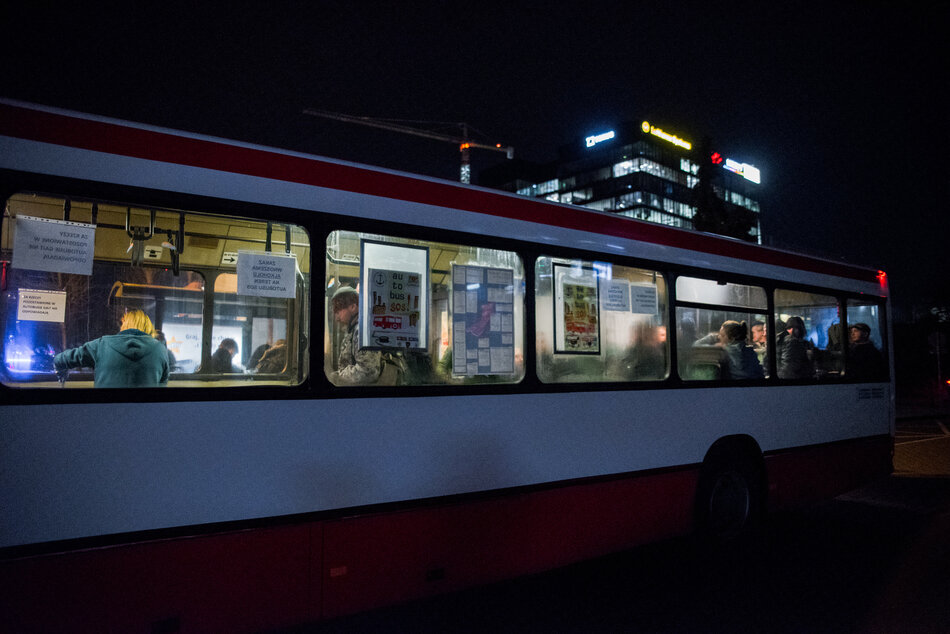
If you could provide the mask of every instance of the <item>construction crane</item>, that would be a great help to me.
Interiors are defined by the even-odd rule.
[[[372,127],[458,144],[461,155],[460,181],[464,183],[470,183],[471,179],[470,157],[469,152],[473,148],[505,152],[508,159],[512,159],[514,155],[514,148],[510,146],[484,144],[472,141],[468,136],[469,126],[464,123],[453,124],[461,127],[461,136],[454,136],[401,124],[382,119],[331,112],[317,109],[308,108],[303,110],[303,114]]]

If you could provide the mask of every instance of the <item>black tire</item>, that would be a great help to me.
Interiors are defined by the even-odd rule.
[[[729,451],[717,456],[712,456],[703,466],[697,491],[696,514],[699,533],[704,537],[716,542],[730,542],[749,534],[760,522],[764,508],[764,479],[761,467],[752,458]]]

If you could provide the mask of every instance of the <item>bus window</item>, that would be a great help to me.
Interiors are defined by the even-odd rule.
[[[667,337],[667,293],[665,276],[655,271],[600,262],[541,257],[536,261],[536,365],[539,378],[545,383],[655,381],[665,379],[669,370],[669,345]]]
[[[509,251],[447,243],[404,239],[358,232],[334,231],[328,236],[326,256],[325,373],[333,385],[419,385],[517,383],[524,377],[524,269],[520,256]]]
[[[680,377],[687,380],[727,380],[760,379],[769,375],[765,336],[767,329],[767,295],[762,287],[689,277],[678,277],[676,283],[677,357]]]
[[[851,379],[873,381],[887,380],[887,369],[885,340],[883,336],[883,323],[881,306],[877,302],[852,300],[848,299],[847,303],[848,329],[848,349],[845,376]]]
[[[847,344],[841,329],[839,304],[837,298],[821,294],[793,290],[777,289],[774,296],[776,322],[774,330],[777,368],[779,379],[812,379],[828,380],[840,378],[843,368],[843,346]]]
[[[2,380],[5,385],[24,387],[57,387],[57,368],[67,387],[135,387],[170,384],[177,387],[226,387],[250,382],[292,385],[301,382],[307,371],[305,350],[309,325],[305,278],[309,273],[309,240],[303,228],[243,218],[26,194],[10,197],[4,214],[3,253],[8,283],[0,299],[0,331],[2,335]],[[108,368],[115,366],[99,353],[99,348],[118,334],[126,313],[142,311],[135,328],[162,344],[158,349],[149,341],[147,349],[161,350],[166,363],[142,361],[115,373],[119,378],[104,378]],[[280,340],[286,344],[286,359],[279,370],[257,375],[248,363],[254,346],[272,346]],[[281,292],[250,282],[257,254],[275,260],[270,279],[284,284]],[[223,339],[234,343],[233,367],[216,372],[210,360]],[[50,245],[46,258],[37,258],[32,245]],[[248,269],[238,273],[239,258],[246,258]],[[269,241],[273,252],[264,253]]]
[[[238,275],[231,273],[224,273],[217,276],[214,283],[214,322],[211,341],[213,372],[218,373],[282,374],[288,366],[287,328],[289,311],[293,309],[287,301],[279,298],[256,297],[240,295],[236,292]]]

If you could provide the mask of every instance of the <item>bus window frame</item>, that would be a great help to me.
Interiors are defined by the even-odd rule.
[[[847,375],[822,382],[812,379],[780,379],[777,374],[775,321],[776,311],[774,300],[775,290],[788,290],[819,294],[835,298],[842,313],[842,322],[847,323],[847,302],[851,300],[875,303],[881,312],[881,329],[882,347],[881,352],[885,358],[885,366],[889,372],[877,382],[889,382],[891,378],[891,355],[889,347],[889,327],[888,296],[881,296],[814,285],[791,281],[715,271],[686,266],[669,265],[669,281],[672,291],[669,303],[672,311],[671,324],[675,324],[675,311],[677,307],[708,308],[741,312],[749,309],[729,306],[698,304],[694,302],[680,302],[675,295],[675,280],[681,276],[697,277],[732,283],[757,285],[765,289],[769,317],[767,342],[768,376],[764,379],[735,381],[717,380],[700,381],[683,379],[678,376],[678,346],[676,327],[670,328],[669,335],[672,341],[671,374],[676,371],[678,380],[688,387],[742,386],[750,383],[756,385],[769,385],[852,384],[866,382],[848,378]],[[847,364],[847,350],[845,350],[845,364]]]
[[[179,208],[200,214],[243,217],[257,221],[289,222],[305,230],[310,240],[310,296],[300,310],[308,310],[309,346],[297,356],[309,355],[309,371],[300,384],[289,386],[260,385],[251,390],[230,390],[196,387],[168,387],[155,390],[129,390],[117,388],[71,390],[0,387],[0,394],[11,404],[98,402],[147,402],[171,400],[192,401],[339,398],[389,398],[395,396],[445,396],[481,393],[528,393],[709,388],[721,386],[740,387],[747,384],[760,386],[814,383],[808,380],[778,379],[775,370],[775,333],[768,337],[769,378],[739,381],[690,381],[679,378],[675,309],[681,305],[675,295],[676,280],[680,275],[760,286],[766,290],[769,317],[774,320],[774,292],[776,288],[818,293],[836,297],[846,309],[847,300],[874,301],[881,311],[883,352],[889,373],[881,382],[892,380],[887,297],[789,281],[588,250],[450,230],[253,203],[136,188],[28,175],[11,186],[8,178],[2,178],[4,200],[14,194],[32,192],[61,197],[127,201],[131,205]],[[325,296],[313,292],[313,279],[326,280],[326,258],[315,254],[315,245],[325,245],[328,235],[336,230],[380,234],[408,241],[452,242],[475,247],[481,246],[514,252],[521,258],[524,271],[524,378],[516,383],[379,386],[369,391],[360,386],[333,386],[320,369],[324,363],[323,346],[312,343],[325,335]],[[661,380],[628,382],[544,383],[537,377],[535,339],[537,334],[534,308],[536,260],[541,256],[572,260],[607,261],[613,264],[658,271],[666,278],[668,334],[670,348],[669,375]],[[321,315],[320,332],[315,332],[314,315]],[[844,377],[835,384],[857,383]]]
[[[0,177],[0,196],[4,202],[14,195],[31,194],[62,199],[91,201],[140,208],[177,209],[189,213],[227,218],[237,218],[264,223],[292,224],[304,230],[310,241],[310,275],[324,274],[325,258],[313,258],[313,236],[323,233],[321,221],[323,214],[278,206],[134,187],[39,175],[1,172]],[[65,389],[24,385],[15,387],[0,383],[0,398],[12,405],[95,403],[132,403],[243,400],[306,399],[321,396],[315,388],[313,373],[314,362],[313,333],[307,335],[307,351],[299,350],[297,363],[302,367],[305,355],[310,355],[307,365],[309,370],[299,383],[291,385],[257,384],[251,379],[235,387],[193,386],[173,385],[183,379],[170,380],[165,387],[144,389],[124,388]],[[315,310],[312,286],[303,278],[309,297],[306,302],[292,300],[301,306],[296,312]],[[93,373],[87,369],[72,374],[77,380],[92,379]],[[194,380],[203,380],[200,374],[186,375]],[[213,287],[205,277],[206,287],[214,295]],[[206,273],[202,268],[190,268],[185,270]],[[312,319],[307,319],[307,325],[312,329]],[[219,379],[224,375],[213,375]]]

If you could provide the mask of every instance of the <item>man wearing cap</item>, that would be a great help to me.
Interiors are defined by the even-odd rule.
[[[331,382],[337,385],[371,384],[377,382],[380,372],[381,352],[359,349],[359,297],[356,290],[348,286],[341,286],[333,295],[331,301],[334,319],[347,329],[341,343],[337,371],[332,373],[330,377]]]
[[[849,345],[846,377],[861,380],[874,380],[879,379],[883,376],[884,361],[881,353],[870,340],[870,326],[861,322],[850,325],[849,334],[850,341]]]

